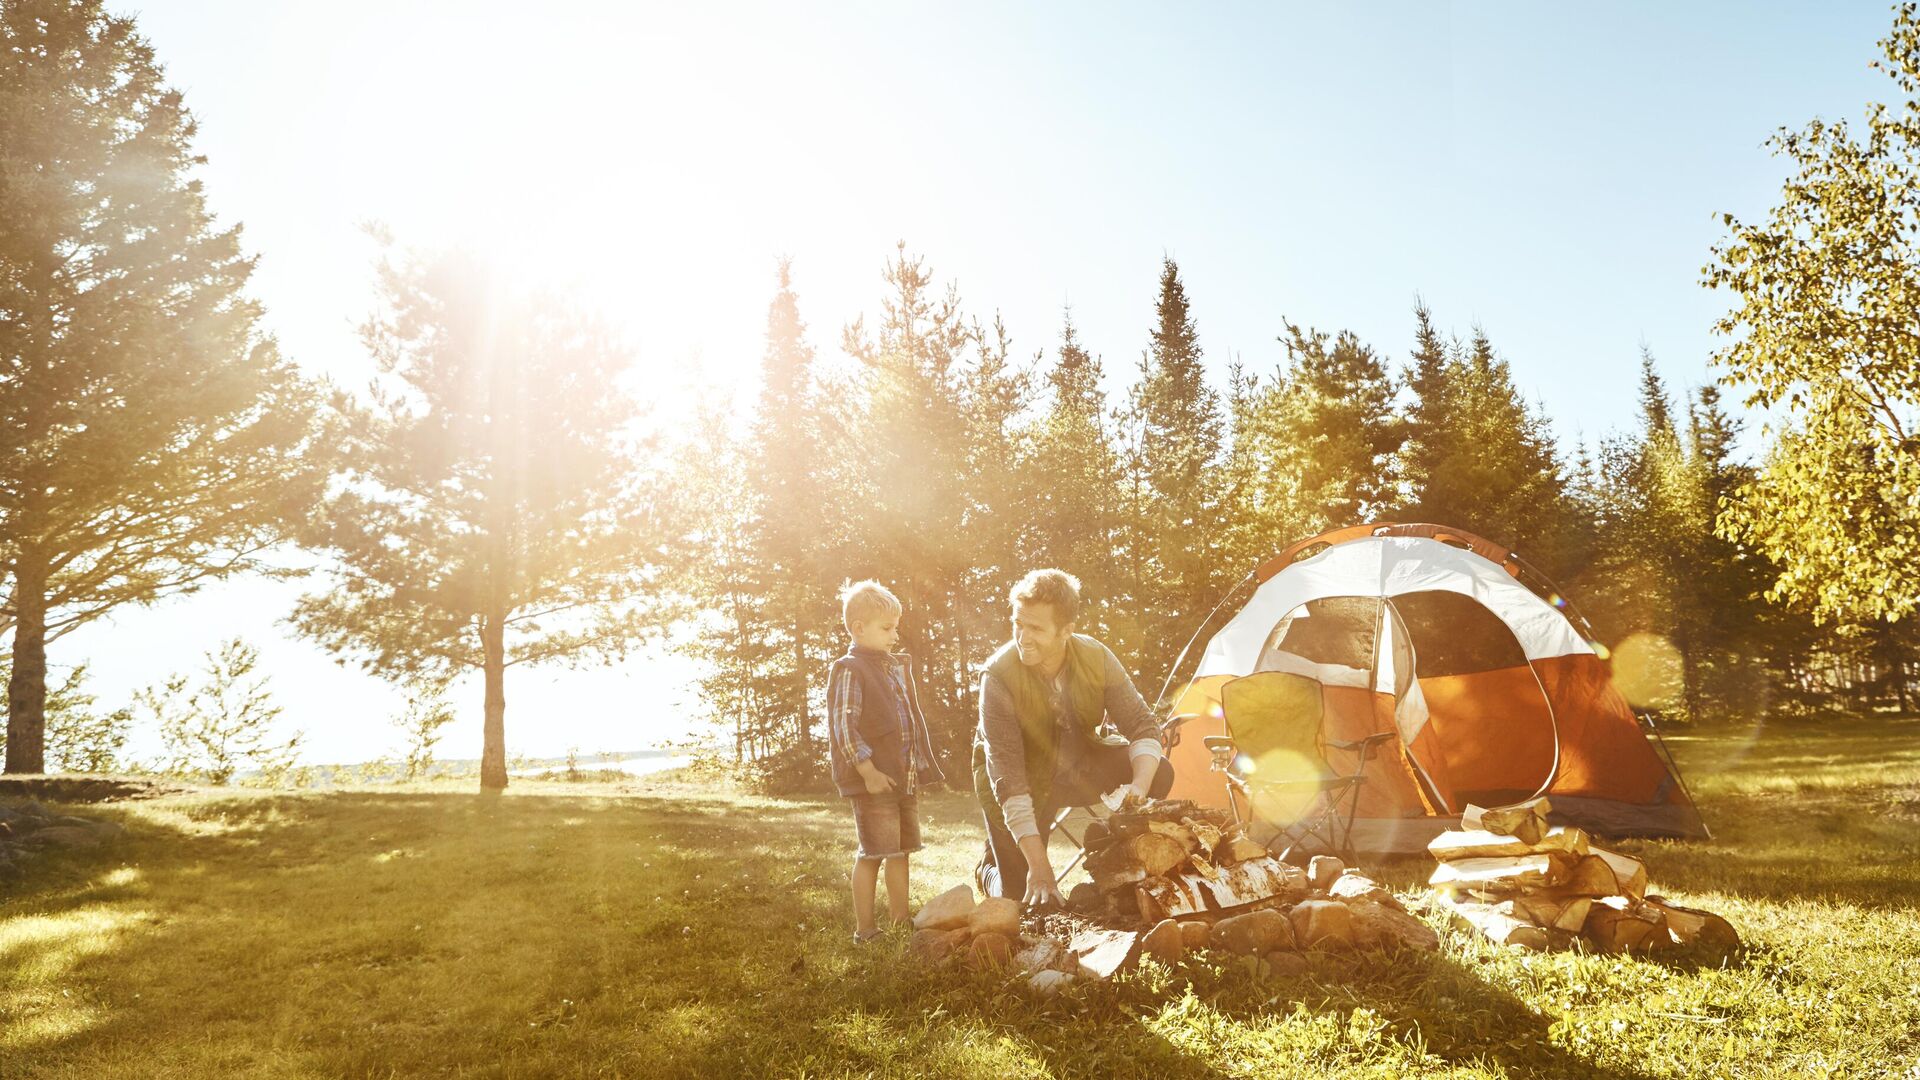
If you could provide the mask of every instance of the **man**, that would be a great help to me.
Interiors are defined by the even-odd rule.
[[[980,683],[980,716],[973,747],[974,784],[988,831],[986,852],[975,874],[987,895],[1020,898],[1029,906],[1061,903],[1061,892],[1046,849],[1049,831],[1058,808],[1087,805],[1123,785],[1137,795],[1163,796],[1173,783],[1153,712],[1115,655],[1097,639],[1073,632],[1079,608],[1078,581],[1061,570],[1032,571],[1011,589],[1013,639],[988,661]],[[1106,741],[1097,733],[1104,718],[1122,737]]]

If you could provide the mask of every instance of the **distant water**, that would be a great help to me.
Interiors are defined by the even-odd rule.
[[[623,753],[607,758],[596,755],[581,754],[577,760],[577,768],[583,772],[615,770],[638,777],[691,765],[692,755],[682,749],[658,749]],[[566,759],[549,760],[510,772],[515,776],[531,776],[566,769]]]

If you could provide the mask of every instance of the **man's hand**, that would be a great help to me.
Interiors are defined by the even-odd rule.
[[[1044,867],[1030,868],[1023,903],[1027,908],[1056,907],[1064,906],[1064,900],[1057,882],[1050,868]]]
[[[871,760],[862,760],[856,766],[865,784],[868,793],[872,795],[881,795],[895,790],[895,782],[872,764]]]
[[[1053,906],[1063,906],[1064,901],[1048,855],[1045,841],[1037,835],[1020,837],[1019,843],[1028,865],[1027,882],[1023,902],[1028,907]]]

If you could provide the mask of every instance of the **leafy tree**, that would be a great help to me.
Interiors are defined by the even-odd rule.
[[[297,734],[283,742],[272,737],[272,728],[282,709],[273,702],[267,676],[255,676],[259,651],[238,637],[207,654],[203,681],[189,689],[189,675],[173,674],[159,688],[149,687],[137,692],[135,699],[155,721],[168,755],[165,770],[176,775],[197,777],[215,785],[227,785],[244,765],[253,765],[270,784],[292,767],[303,735]]]
[[[70,670],[65,680],[48,685],[44,710],[46,763],[50,770],[62,772],[111,772],[122,766],[121,758],[132,722],[132,712],[124,708],[108,712],[97,710],[97,697],[84,688],[89,665],[81,664]],[[4,704],[9,664],[0,658],[0,705]],[[0,749],[4,749],[6,735],[0,731]]]
[[[357,657],[367,669],[391,678],[450,677],[462,668],[483,672],[485,711],[480,783],[483,792],[506,787],[505,672],[517,665],[619,658],[651,625],[642,598],[652,553],[655,503],[637,466],[636,407],[616,383],[629,360],[598,322],[541,295],[512,293],[469,257],[383,260],[378,273],[383,308],[361,330],[380,373],[362,401],[339,395],[334,406],[344,425],[345,478],[325,500],[305,543],[337,559],[339,586],[301,599],[293,624],[331,651]]]
[[[1799,131],[1779,130],[1769,145],[1793,165],[1779,203],[1758,223],[1724,215],[1728,236],[1715,246],[1704,280],[1735,295],[1735,306],[1717,325],[1731,340],[1714,357],[1749,406],[1780,410],[1786,418],[1754,476],[1737,489],[1720,519],[1724,533],[1770,555],[1778,571],[1770,595],[1807,604],[1817,618],[1855,621],[1900,619],[1920,604],[1920,338],[1912,332],[1920,313],[1920,39],[1915,4],[1900,5],[1878,66],[1892,78],[1904,100],[1894,107],[1870,102],[1861,134],[1844,122],[1814,121]]]
[[[446,699],[447,686],[445,682],[430,679],[416,681],[409,686],[406,703],[402,711],[392,719],[405,738],[401,759],[402,778],[406,780],[422,779],[430,775],[435,760],[434,751],[442,735],[442,729],[456,718],[452,706]]]
[[[46,763],[47,643],[125,604],[145,604],[239,572],[274,572],[261,558],[320,491],[325,476],[312,451],[314,394],[258,328],[260,308],[244,294],[254,263],[241,251],[238,227],[217,227],[194,172],[196,123],[129,19],[107,15],[98,0],[17,0],[0,6],[0,255],[0,578],[0,629],[13,629],[6,772],[41,772]]]

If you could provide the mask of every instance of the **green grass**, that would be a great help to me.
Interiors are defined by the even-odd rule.
[[[1727,914],[1749,946],[1721,968],[1572,954],[1538,956],[1499,951],[1454,932],[1431,957],[1319,956],[1302,976],[1258,980],[1237,962],[1202,959],[1035,999],[1005,976],[926,972],[907,960],[899,937],[862,948],[849,943],[848,822],[838,801],[772,801],[655,781],[599,784],[521,783],[502,799],[431,786],[285,795],[238,790],[76,810],[122,820],[134,835],[117,848],[48,860],[27,892],[0,901],[0,1077],[1188,1076],[1920,1076],[1920,720],[1872,718],[1696,731],[1671,741],[1717,834],[1712,842],[1634,844],[1661,892]],[[970,798],[948,794],[923,800],[929,847],[913,867],[918,899],[965,879],[980,840]],[[1427,871],[1412,860],[1370,868],[1404,890]]]

